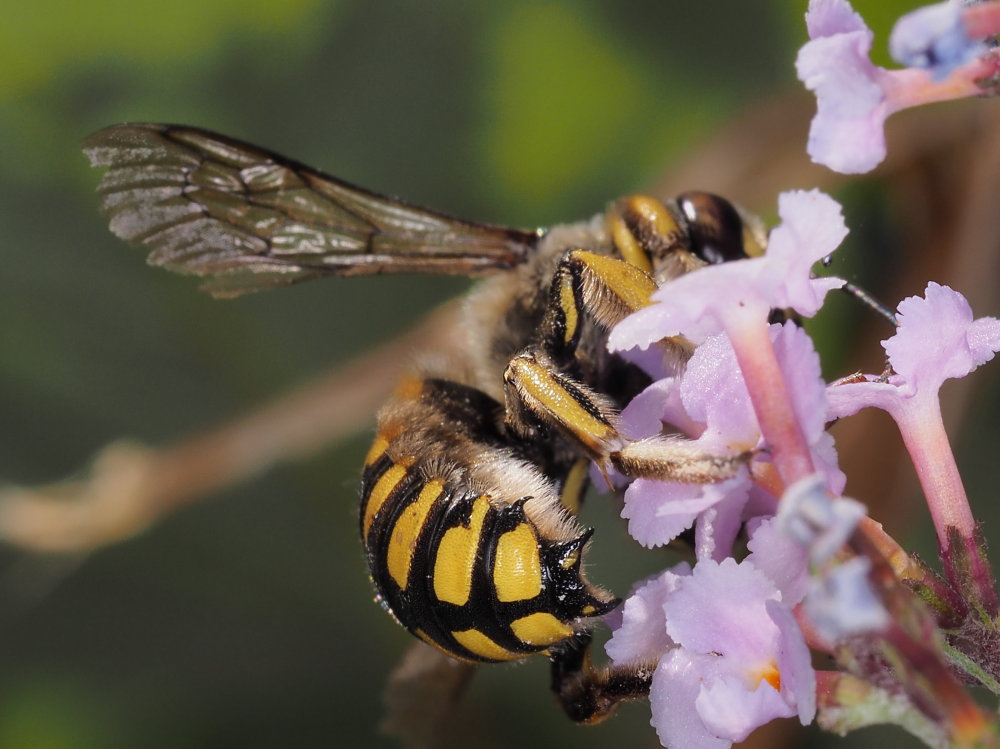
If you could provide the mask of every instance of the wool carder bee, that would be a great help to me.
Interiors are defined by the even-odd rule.
[[[758,225],[720,197],[694,191],[667,202],[644,196],[624,197],[591,221],[534,232],[463,221],[369,192],[257,147],[191,127],[139,124],[112,126],[89,137],[84,147],[94,166],[108,167],[98,188],[113,231],[123,239],[149,247],[151,264],[208,278],[205,289],[224,297],[324,276],[419,272],[488,276],[466,299],[467,358],[462,362],[428,364],[403,381],[378,416],[377,434],[362,471],[360,519],[361,537],[377,592],[386,609],[410,632],[452,658],[470,662],[510,661],[541,653],[553,660],[553,688],[572,719],[591,723],[608,715],[619,701],[648,693],[650,668],[593,668],[587,654],[592,624],[620,601],[585,578],[581,565],[591,533],[575,519],[591,464],[629,476],[710,482],[730,476],[741,460],[696,454],[675,436],[631,441],[620,434],[617,411],[648,382],[640,369],[606,350],[607,329],[646,303],[660,283],[703,265],[757,254],[764,245]],[[682,363],[688,351],[683,339],[661,343],[661,355]]]

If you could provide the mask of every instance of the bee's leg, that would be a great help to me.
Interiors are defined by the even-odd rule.
[[[617,413],[610,399],[561,370],[549,356],[538,347],[530,347],[517,355],[510,361],[504,373],[504,383],[507,427],[516,434],[531,439],[540,431],[551,429],[559,432],[579,446],[585,454],[596,460],[603,460],[613,451],[620,449],[623,443],[619,435]]]
[[[558,430],[603,467],[613,466],[628,476],[701,483],[719,481],[731,476],[750,456],[729,457],[702,454],[681,438],[658,437],[631,443],[619,433],[617,409],[611,399],[584,384],[573,369],[584,316],[589,315],[601,326],[611,326],[648,303],[649,296],[657,286],[650,276],[637,267],[616,259],[581,250],[572,250],[563,257],[551,284],[549,302],[538,342],[512,358],[504,374],[507,427],[516,434],[531,438],[539,427]]]
[[[581,508],[589,485],[589,475],[590,459],[577,459],[571,466],[559,484],[559,497],[561,506],[572,515],[577,515]]]
[[[649,274],[632,264],[604,255],[577,249],[566,252],[559,264],[550,287],[546,312],[542,325],[539,347],[560,366],[565,366],[573,360],[580,337],[584,317],[588,316],[601,327],[610,328],[631,313],[648,305],[650,296],[658,286]]]
[[[578,249],[567,251],[560,261],[550,286],[548,303],[537,341],[511,360],[504,374],[508,428],[528,438],[539,424],[562,431],[595,459],[602,459],[621,446],[616,423],[616,411],[611,399],[579,381],[575,357],[585,317],[591,317],[598,325],[609,327],[649,303],[649,296],[657,288],[654,280],[638,267],[610,257]]]
[[[705,453],[680,436],[658,436],[632,441],[620,434],[618,413],[608,398],[558,369],[550,358],[537,348],[529,348],[512,359],[504,374],[507,428],[529,438],[539,426],[556,430],[578,446],[589,457],[605,468],[612,466],[626,476],[634,478],[652,478],[690,483],[714,483],[731,477],[753,457],[749,452],[734,456]]]
[[[569,718],[578,723],[598,723],[611,716],[620,702],[645,698],[648,694],[655,665],[606,666],[599,668],[593,666],[589,656],[591,636],[588,632],[569,640],[551,653],[551,687]]]

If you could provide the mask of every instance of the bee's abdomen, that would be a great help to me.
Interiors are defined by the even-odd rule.
[[[444,439],[434,444],[423,443],[424,454],[411,458],[398,446],[409,437],[393,426],[402,406],[398,404],[380,420],[380,430],[366,460],[361,489],[361,533],[370,569],[382,603],[405,628],[451,656],[470,661],[502,661],[518,659],[543,651],[574,634],[581,618],[603,613],[615,602],[594,592],[580,577],[580,556],[589,534],[552,540],[524,511],[529,497],[501,497],[474,490],[461,478],[469,475],[468,467],[448,462],[447,450],[465,448]],[[419,415],[426,420],[455,411],[454,402],[436,397],[420,404]],[[492,454],[495,448],[484,445],[482,454]],[[502,459],[503,451],[496,449],[493,459]],[[438,454],[428,461],[426,454]]]

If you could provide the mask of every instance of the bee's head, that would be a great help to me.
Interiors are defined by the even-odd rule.
[[[732,203],[714,194],[690,190],[668,203],[643,195],[628,196],[615,201],[608,213],[608,226],[615,248],[624,260],[650,273],[659,281],[667,280],[704,264],[715,264],[762,254],[766,246],[766,236],[760,221],[736,208]]]

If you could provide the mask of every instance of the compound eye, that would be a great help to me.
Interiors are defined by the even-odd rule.
[[[683,193],[677,199],[678,206],[689,223],[690,249],[698,257],[710,264],[716,264],[748,257],[743,244],[744,225],[739,213],[730,202],[714,194],[697,191]]]

